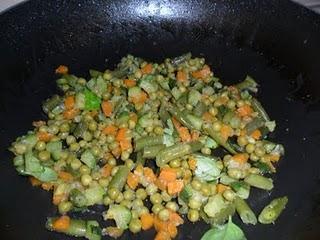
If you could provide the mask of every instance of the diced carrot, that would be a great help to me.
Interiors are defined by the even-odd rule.
[[[152,214],[148,213],[145,213],[140,216],[141,224],[141,226],[143,230],[147,230],[153,227],[154,220],[154,216],[153,218]]]
[[[134,190],[138,186],[139,182],[139,177],[134,174],[131,171],[128,175],[127,179],[127,183],[130,188]]]
[[[146,94],[143,90],[139,95],[135,96],[130,98],[129,100],[135,104],[141,104],[145,103],[145,102],[148,98],[147,92]]]
[[[69,173],[64,171],[60,171],[58,174],[59,178],[60,178],[65,181],[71,181],[73,180],[73,176]]]
[[[176,173],[175,169],[167,167],[168,168],[163,168],[160,173],[159,178],[160,179],[165,180],[163,181],[170,182],[175,181],[177,177],[177,173]]]
[[[103,112],[106,117],[110,117],[112,114],[112,103],[109,101],[103,101],[101,105]]]
[[[169,182],[167,186],[168,192],[170,195],[174,195],[180,192],[183,188],[184,184],[183,180],[174,180],[176,181]]]
[[[138,117],[136,113],[132,112],[130,112],[129,116],[130,120],[134,121],[136,124],[138,120]]]
[[[128,150],[128,149],[132,149],[132,147],[131,140],[127,139],[125,140],[123,140],[119,142],[120,146],[122,152]]]
[[[70,120],[74,118],[79,112],[79,110],[74,108],[73,109],[67,110],[66,109],[63,113],[63,117],[66,119]]]
[[[190,158],[188,161],[189,168],[192,170],[195,170],[196,168],[197,163],[195,159],[194,158]]]
[[[177,227],[173,224],[169,223],[167,229],[169,234],[171,238],[175,238],[177,236],[178,232],[178,231]]]
[[[251,107],[247,104],[246,104],[242,106],[237,109],[237,112],[240,117],[245,117],[251,115],[253,111]]]
[[[68,72],[68,67],[63,65],[60,65],[57,69],[56,67],[55,73],[58,74],[67,74]]]
[[[171,240],[171,238],[168,232],[166,231],[159,231],[159,233],[158,231],[154,240]]]
[[[112,165],[108,164],[105,164],[101,169],[101,176],[104,177],[108,177],[111,175],[112,167],[113,169]]]
[[[156,231],[158,232],[162,231],[166,231],[167,230],[166,227],[167,229],[167,224],[166,222],[159,219],[157,215],[155,215],[154,218],[154,226]]]
[[[211,70],[210,72],[210,67],[207,65],[205,65],[202,69],[194,72],[192,72],[192,75],[194,78],[203,80],[210,76]]]
[[[197,131],[192,131],[191,133],[191,137],[192,141],[197,141],[199,139],[200,135],[201,134]]]
[[[72,94],[71,96],[66,97],[64,101],[65,108],[68,110],[72,109],[73,107],[74,109],[75,102],[75,98]]]
[[[171,211],[170,210],[169,222],[175,225],[176,226],[178,226],[184,223],[183,219],[180,217],[178,213]]]
[[[119,158],[122,152],[120,147],[117,147],[112,150],[112,154],[113,154],[115,158]]]
[[[222,193],[226,190],[231,188],[230,187],[223,184],[219,184],[221,183],[217,184],[217,188],[215,189],[217,189],[217,193]]]
[[[188,77],[185,71],[178,71],[176,75],[176,79],[180,82],[184,82],[187,81],[187,77]]]
[[[257,129],[251,133],[251,138],[252,136],[255,140],[259,140],[260,139],[262,135],[260,130],[258,129]]]
[[[209,112],[205,112],[202,116],[202,119],[206,122],[212,122],[214,118]]]
[[[47,132],[43,132],[41,131],[40,133],[40,130],[37,134],[38,139],[41,141],[47,142],[50,141],[53,136],[53,135]]]
[[[180,127],[178,130],[178,132],[182,142],[190,142],[192,140],[191,135],[188,129],[189,128],[184,127]]]
[[[40,186],[42,182],[36,178],[32,176],[30,177],[29,178],[29,179],[31,183],[32,186]]]
[[[227,140],[231,135],[232,137],[232,132],[233,132],[232,128],[228,125],[223,125],[220,130],[220,132],[221,136],[224,141],[228,141]]]
[[[45,191],[50,191],[53,187],[54,185],[51,183],[45,183],[47,182],[41,184],[42,189],[47,190]]]
[[[157,178],[152,169],[148,167],[144,167],[143,170],[143,172],[144,176],[149,183],[152,183],[156,181],[157,179]]]
[[[116,136],[116,140],[120,142],[121,141],[127,140],[128,138],[127,133],[128,129],[126,128],[120,128]]]
[[[148,64],[147,64],[143,67],[141,69],[142,74],[148,74],[152,73],[153,67],[151,63],[150,63]]]
[[[166,190],[167,185],[167,181],[166,181],[163,179],[158,178],[155,182],[155,184],[159,189],[163,191]]]
[[[63,216],[62,216],[53,222],[53,226],[52,224],[53,229],[59,232],[68,230],[68,229],[70,226],[70,217],[69,217],[65,215]]]
[[[130,88],[128,87],[132,87],[136,86],[136,81],[132,79],[126,79],[125,78],[124,83],[126,86],[126,87]]]
[[[107,135],[109,135],[116,136],[117,132],[117,127],[113,125],[108,125],[108,126],[104,128],[102,132]]]
[[[177,130],[181,127],[181,123],[177,120],[175,119],[177,118],[172,117],[172,122],[174,126]]]
[[[247,162],[249,158],[249,155],[245,153],[240,153],[233,155],[232,159],[237,162],[241,164],[243,164]]]
[[[54,194],[53,197],[53,204],[56,205],[57,205],[61,202],[66,198],[66,195],[64,194]]]
[[[280,155],[278,154],[270,154],[269,156],[269,160],[272,162],[276,162],[280,160]]]

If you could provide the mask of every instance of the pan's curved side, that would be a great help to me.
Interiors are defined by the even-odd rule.
[[[175,1],[167,0],[109,1],[97,0],[93,1],[33,0],[7,12],[0,16],[0,147],[0,157],[3,161],[0,171],[0,187],[1,191],[0,206],[0,226],[3,239],[64,239],[59,234],[49,233],[44,229],[44,223],[47,215],[53,215],[57,212],[50,204],[49,193],[31,187],[26,179],[17,176],[10,162],[12,157],[6,149],[10,142],[30,128],[33,120],[43,118],[41,114],[40,102],[56,91],[53,70],[57,65],[64,64],[69,66],[72,72],[86,76],[86,69],[112,67],[124,54],[131,53],[152,60],[158,60],[190,51],[195,55],[201,55],[207,58],[217,76],[227,83],[239,81],[247,74],[254,76],[259,82],[261,86],[260,98],[273,118],[278,121],[278,129],[273,138],[285,144],[287,151],[286,156],[280,164],[278,173],[275,178],[276,188],[271,194],[271,198],[285,194],[289,196],[289,206],[275,226],[242,226],[251,240],[257,236],[261,239],[316,239],[320,235],[319,222],[319,190],[320,163],[319,159],[320,107],[319,103],[320,89],[320,18],[315,14],[288,1],[265,0],[235,1],[201,0]],[[209,227],[201,223],[195,226],[183,225],[178,239],[197,239]],[[257,214],[270,197],[258,191],[254,191],[250,202]],[[133,237],[128,233],[122,238],[138,239],[142,237],[152,239],[153,231],[145,234]]]

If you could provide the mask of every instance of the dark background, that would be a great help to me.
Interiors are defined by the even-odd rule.
[[[260,83],[259,98],[278,125],[277,129],[271,138],[285,145],[286,155],[279,164],[277,173],[274,177],[276,187],[270,194],[262,191],[253,191],[249,201],[257,214],[274,197],[288,195],[289,201],[287,208],[274,225],[245,226],[235,217],[235,222],[240,224],[249,240],[289,239],[320,240],[320,144],[320,107],[319,102],[320,86],[320,18],[315,14],[288,1],[264,0],[234,1],[180,0],[174,1],[164,0],[112,1],[92,0],[88,1],[32,0],[0,15],[0,162],[0,227],[1,239],[15,240],[26,239],[72,239],[63,235],[47,232],[44,227],[46,217],[57,213],[51,202],[51,194],[31,186],[26,178],[17,176],[11,162],[13,156],[6,149],[15,138],[31,128],[31,121],[45,118],[41,111],[41,102],[56,91],[54,69],[61,64],[67,65],[75,75],[86,76],[89,68],[103,69],[114,66],[123,56],[129,53],[154,61],[158,61],[190,51],[196,56],[205,57],[216,75],[225,83],[233,83],[243,80],[248,73]],[[195,224],[186,224],[179,228],[179,239],[199,239],[208,227],[203,222]],[[127,232],[122,239],[153,239],[154,231],[133,236]],[[104,207],[98,207],[85,216],[101,219],[99,212]]]

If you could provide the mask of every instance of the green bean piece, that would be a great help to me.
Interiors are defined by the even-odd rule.
[[[44,103],[42,107],[43,111],[48,114],[50,112],[61,105],[63,102],[60,96],[56,95],[54,95],[49,99],[47,99]],[[63,109],[61,107],[61,113]]]
[[[203,128],[205,132],[211,136],[219,145],[223,147],[232,154],[236,154],[237,153],[234,149],[228,142],[224,141],[218,132],[214,131],[212,127],[208,126],[204,126]]]
[[[89,72],[90,76],[94,78],[99,77],[97,76],[102,76],[103,74],[104,73],[93,69],[90,69]]]
[[[258,219],[260,223],[265,224],[267,224],[274,223],[281,213],[285,208],[288,201],[288,197],[287,196],[283,197],[277,198],[271,201],[262,211],[259,215]]]
[[[165,148],[165,145],[161,144],[157,144],[159,145],[148,146],[144,147],[143,152],[143,153],[142,157],[145,158],[155,158],[160,151],[164,148]]]
[[[101,238],[101,229],[98,222],[93,220],[88,220],[88,221],[77,219],[70,219],[70,224],[67,230],[59,231],[60,232],[70,236],[79,237],[84,237],[88,239],[89,240],[100,240]],[[46,224],[46,228],[51,231],[58,231],[53,228],[53,223],[58,219],[56,218],[48,218]]]
[[[126,183],[127,177],[130,171],[130,170],[127,166],[123,165],[121,166],[119,166],[119,168],[115,175],[112,178],[110,182],[108,187],[109,189],[114,188],[119,189],[117,190],[121,191]]]
[[[263,176],[256,174],[250,174],[243,180],[251,186],[262,189],[266,190],[270,190],[273,189],[274,185],[273,184],[273,180],[271,178],[267,178]]]
[[[247,224],[251,224],[255,225],[257,223],[257,219],[254,213],[250,207],[247,203],[246,201],[239,197],[236,197],[235,202],[236,211],[237,211],[240,217],[243,222],[243,223]]]
[[[177,107],[171,106],[168,109],[168,110],[170,113],[171,114],[183,125],[188,128],[188,129],[193,130],[195,129],[192,123],[185,114],[182,113]]]
[[[252,92],[256,92],[258,91],[257,87],[258,85],[252,77],[248,76],[246,76],[245,80],[235,85],[235,87],[239,89],[239,91],[248,90]]]
[[[207,107],[204,103],[200,101],[201,102],[198,102],[193,111],[194,114],[198,117],[202,117],[203,114],[207,111]]]
[[[250,135],[251,135],[251,133],[260,128],[264,126],[265,125],[265,121],[260,117],[257,117],[255,118],[250,122],[246,125],[245,129],[247,134]]]
[[[254,111],[258,112],[259,116],[262,117],[263,120],[267,122],[268,121],[270,121],[270,117],[269,116],[265,110],[262,105],[256,98],[252,98],[251,101],[252,106],[254,110]]]
[[[75,219],[71,219],[70,221],[70,225],[68,229],[64,231],[60,231],[68,235],[73,236],[80,237],[84,237],[86,234],[86,222],[85,220]],[[57,220],[56,216],[55,218],[48,218],[46,224],[46,228],[51,231],[55,231],[57,230],[53,229],[53,223]]]
[[[81,191],[77,189],[73,189],[72,191],[71,189],[70,196],[70,200],[73,204],[75,206],[79,208],[86,206],[87,202],[87,200],[85,196]]]
[[[192,153],[200,150],[203,146],[201,142],[195,141],[197,142],[185,143],[181,143],[168,147],[165,148],[160,151],[159,152],[156,158],[156,162],[157,166],[161,167],[162,166],[174,159],[179,158]]]
[[[181,64],[189,60],[191,57],[192,56],[190,52],[187,53],[182,55],[174,58],[174,59],[171,60],[172,65],[175,67],[176,67]]]
[[[140,138],[135,141],[135,149],[134,147],[135,152],[139,151],[148,146],[159,145],[159,144],[163,144],[163,136],[148,136]]]
[[[145,163],[145,158],[143,158],[143,155],[142,151],[139,151],[138,153],[137,151],[136,160],[135,166],[138,166],[140,163],[143,167]]]
[[[218,212],[215,216],[216,217],[209,217],[201,207],[200,211],[200,215],[203,220],[207,223],[211,225],[219,225],[223,224],[228,220],[229,216],[233,216],[235,212],[235,204],[231,203],[229,204]]]
[[[84,132],[88,129],[88,124],[84,121],[82,121],[78,124],[77,124],[73,132],[73,135],[77,138],[79,138],[83,136]]]

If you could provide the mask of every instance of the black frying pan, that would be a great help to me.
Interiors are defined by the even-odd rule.
[[[289,204],[275,226],[242,226],[249,240],[291,239],[316,240],[320,239],[320,109],[319,101],[320,91],[320,18],[310,11],[284,0],[211,1],[203,0],[136,0],[119,1],[91,0],[48,1],[32,0],[0,15],[0,99],[0,219],[1,239],[11,240],[30,239],[67,239],[63,235],[45,231],[44,224],[47,216],[56,215],[56,210],[50,202],[50,193],[31,187],[26,178],[18,177],[10,161],[12,156],[6,149],[15,138],[30,129],[32,120],[44,118],[41,112],[40,102],[56,91],[54,69],[60,64],[68,65],[73,73],[86,76],[89,68],[102,69],[113,66],[123,56],[129,53],[153,60],[159,61],[168,56],[174,56],[190,51],[197,56],[203,56],[208,60],[214,71],[225,83],[233,83],[242,79],[249,74],[259,81],[261,88],[259,97],[272,117],[278,121],[278,129],[272,137],[286,146],[286,155],[279,165],[278,172],[275,177],[275,188],[270,195],[261,191],[254,191],[249,201],[257,213],[272,198],[284,195],[289,195]],[[182,225],[178,239],[199,239],[209,227],[203,223]],[[133,237],[129,232],[125,234],[122,239],[152,239],[154,232],[150,231]],[[98,207],[85,217],[98,217],[102,207]]]

